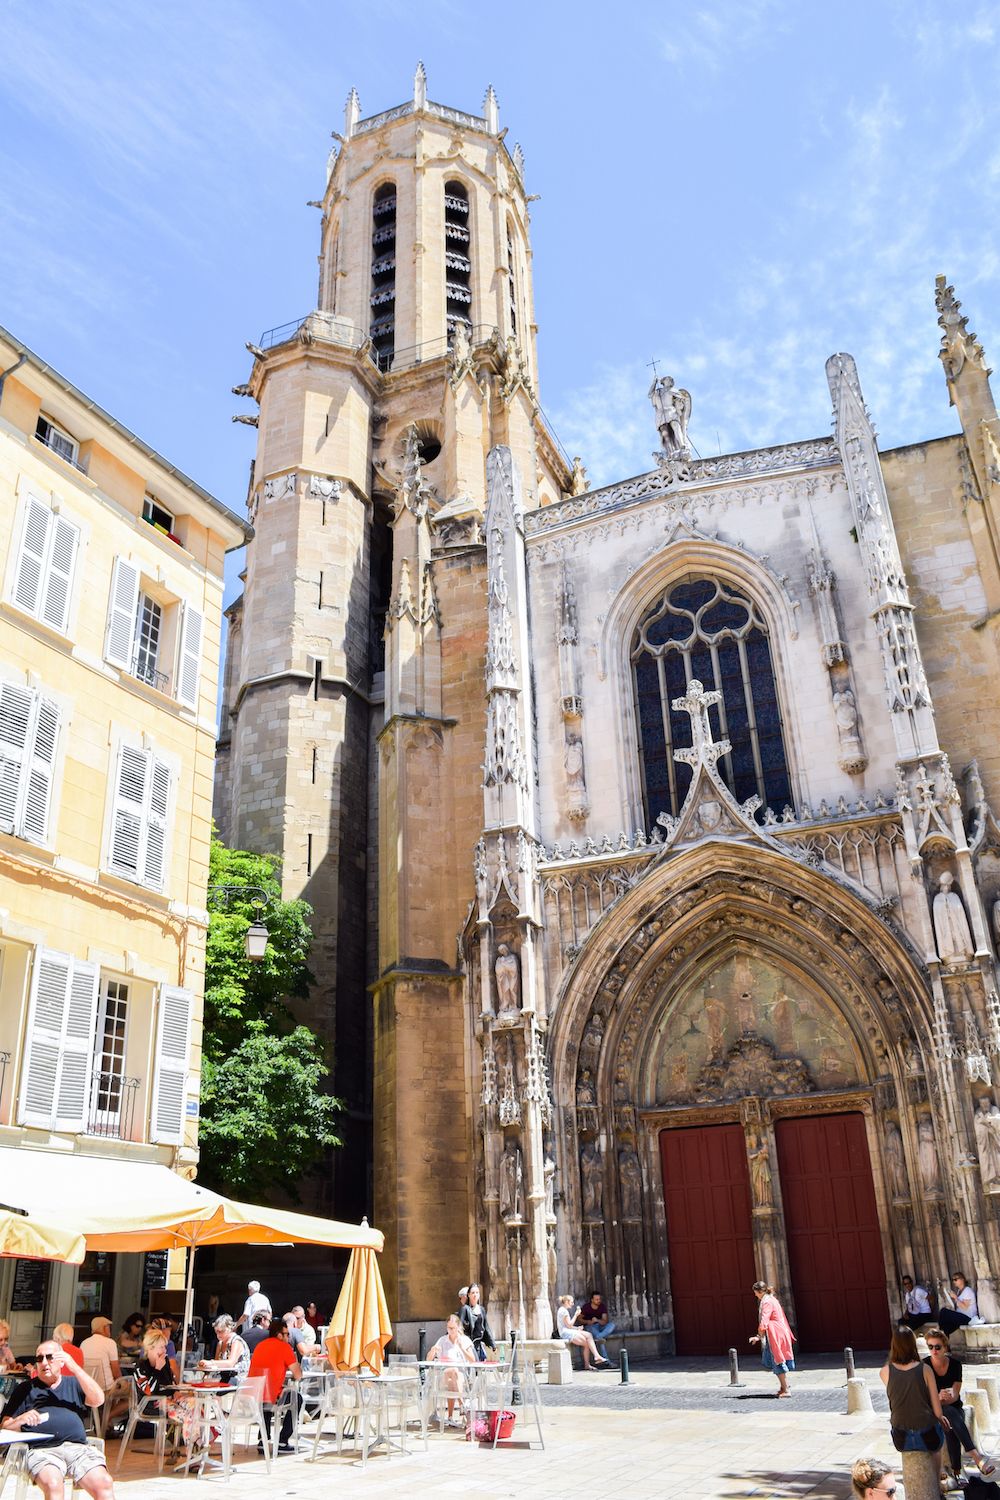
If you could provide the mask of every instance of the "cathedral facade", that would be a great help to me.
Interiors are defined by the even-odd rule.
[[[905,1273],[935,1282],[957,1267],[976,1284],[983,1318],[1000,1323],[1000,1011],[995,910],[1000,893],[1000,737],[1000,432],[983,351],[945,280],[936,287],[944,383],[960,432],[882,452],[851,356],[828,359],[833,435],[711,459],[695,457],[687,436],[692,397],[665,375],[650,388],[650,471],[596,491],[560,448],[539,407],[528,205],[521,148],[508,149],[492,88],[478,116],[430,102],[421,67],[408,103],[364,119],[353,92],[323,198],[317,310],[253,344],[247,395],[259,404],[245,595],[231,610],[216,819],[230,842],[281,854],[284,889],[315,906],[313,1023],[330,1037],[351,1125],[327,1208],[373,1212],[388,1241],[382,1267],[402,1344],[450,1310],[458,1283],[478,1276],[497,1322],[548,1335],[557,1293],[602,1287],[619,1323],[683,1353],[724,1349],[745,1333],[750,1282],[772,1281],[792,1310],[803,1349],[881,1343]],[[372,1203],[362,1167],[371,1110]]]

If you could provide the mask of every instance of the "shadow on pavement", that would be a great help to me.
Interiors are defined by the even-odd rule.
[[[733,1479],[734,1486],[730,1493],[734,1498],[752,1496],[757,1500],[809,1500],[845,1500],[852,1492],[849,1474],[832,1474],[821,1471],[800,1471],[792,1474],[750,1469],[739,1475],[723,1475],[723,1480]],[[720,1489],[719,1495],[726,1493]]]

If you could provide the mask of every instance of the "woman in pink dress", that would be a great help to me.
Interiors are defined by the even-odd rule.
[[[753,1284],[753,1292],[758,1301],[758,1333],[750,1338],[750,1344],[760,1344],[763,1366],[776,1375],[779,1383],[778,1398],[790,1397],[787,1381],[787,1374],[795,1369],[792,1346],[794,1337],[783,1311],[771,1287],[761,1280]]]

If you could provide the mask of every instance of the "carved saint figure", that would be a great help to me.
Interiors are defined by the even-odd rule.
[[[583,1211],[583,1219],[589,1221],[601,1220],[603,1216],[603,1189],[601,1156],[594,1142],[588,1142],[584,1147],[581,1154],[581,1168]]]
[[[860,739],[858,710],[854,694],[849,686],[833,694],[833,702],[840,745],[840,759],[844,768],[848,770],[858,762],[865,759]]]
[[[451,360],[454,370],[463,370],[470,356],[471,350],[468,328],[463,319],[457,319],[452,330],[451,347]]]
[[[596,1105],[596,1092],[591,1073],[589,1069],[584,1069],[580,1074],[577,1086],[577,1107]]]
[[[515,1140],[508,1140],[501,1160],[500,1179],[500,1214],[505,1221],[520,1220],[522,1216],[521,1209],[521,1199],[523,1172],[521,1152]]]
[[[648,393],[653,405],[656,424],[666,458],[689,458],[691,453],[687,432],[692,402],[688,391],[676,388],[672,377],[666,376],[654,380]]]
[[[750,1137],[751,1148],[748,1152],[754,1208],[767,1209],[773,1208],[773,1188],[768,1147],[766,1141],[756,1134]]]
[[[564,754],[564,768],[569,789],[573,791],[579,791],[583,789],[584,783],[584,755],[582,739],[574,738],[567,739]]]
[[[571,496],[576,497],[585,493],[590,488],[590,482],[581,457],[575,456],[573,462],[570,492]]]
[[[1000,1193],[1000,1111],[991,1095],[983,1095],[978,1100],[974,1123],[980,1167],[984,1190],[990,1193]]]
[[[884,1143],[888,1185],[894,1201],[902,1201],[908,1198],[908,1188],[902,1139],[898,1126],[890,1120],[885,1127]]]
[[[619,1156],[619,1167],[622,1213],[623,1220],[635,1220],[641,1218],[641,1169],[637,1154],[634,1150],[629,1149],[621,1152]]]
[[[554,1178],[556,1171],[556,1163],[547,1149],[543,1161],[543,1175],[545,1192],[546,1214],[547,1219],[551,1221],[555,1220],[554,1199]]]
[[[497,949],[497,956],[494,967],[498,1000],[498,1014],[501,1018],[516,1015],[520,1007],[520,988],[519,967],[517,958],[506,943],[500,943]]]
[[[951,888],[955,878],[948,870],[940,876],[939,891],[933,902],[933,922],[938,954],[945,964],[959,964],[972,960],[974,949],[969,924],[961,899]]]
[[[928,1196],[940,1196],[941,1189],[940,1170],[934,1136],[933,1124],[929,1117],[925,1116],[918,1123],[918,1161],[923,1191]]]

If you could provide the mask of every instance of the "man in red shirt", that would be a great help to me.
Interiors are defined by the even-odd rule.
[[[260,1342],[253,1351],[248,1373],[250,1378],[263,1376],[265,1381],[263,1397],[267,1440],[270,1441],[273,1406],[278,1401],[288,1372],[297,1380],[301,1375],[301,1368],[289,1343],[288,1330],[282,1319],[273,1319],[268,1336]],[[293,1452],[290,1440],[294,1423],[293,1410],[290,1406],[284,1417],[279,1435],[278,1453]],[[263,1453],[262,1442],[257,1448]]]
[[[84,1367],[84,1357],[81,1349],[73,1342],[74,1330],[73,1326],[67,1323],[61,1323],[54,1328],[53,1337],[78,1365]]]

